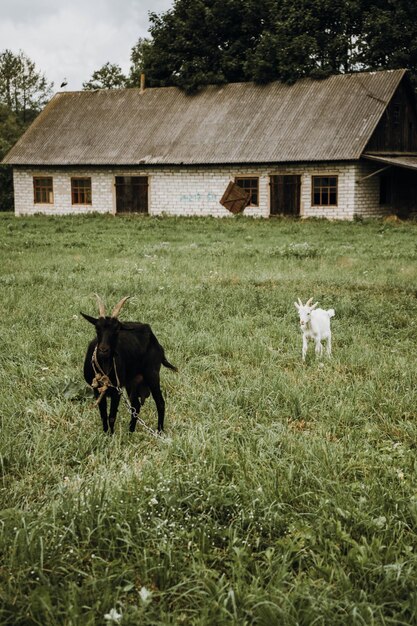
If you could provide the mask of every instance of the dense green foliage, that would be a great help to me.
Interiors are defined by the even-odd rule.
[[[127,81],[120,66],[116,64],[106,63],[98,70],[94,72],[89,80],[83,83],[83,90],[107,89],[122,88],[126,87]]]
[[[417,622],[416,361],[415,357],[417,276],[416,224],[303,222],[289,220],[116,218],[112,217],[20,218],[0,216],[2,351],[0,470],[0,624],[13,626],[171,625],[316,625],[411,624]],[[149,321],[179,373],[163,370],[162,381],[167,401],[166,438],[157,441],[141,428],[129,435],[127,408],[120,409],[114,437],[103,435],[97,410],[93,409],[82,379],[82,356],[93,331],[78,312],[96,313],[93,292],[99,292],[110,306],[126,294],[134,295],[121,317]],[[301,361],[301,338],[293,301],[299,296],[336,309],[333,327],[333,359],[317,361],[310,351],[305,366]],[[147,401],[141,415],[149,425],[156,426],[154,403]]]
[[[151,42],[144,51],[142,64],[151,86],[177,85],[191,91],[204,84],[255,80],[261,83],[274,80],[293,81],[305,76],[322,77],[336,73],[369,69],[406,67],[417,76],[417,5],[404,0],[306,0],[299,2],[288,0],[175,0],[172,9],[159,15],[151,14]]]
[[[0,161],[7,153],[22,134],[25,127],[23,123],[19,121],[18,116],[6,106],[0,103]],[[13,191],[12,168],[8,166],[0,166],[0,211],[8,211],[13,209]]]
[[[32,122],[51,96],[53,85],[48,83],[44,75],[38,71],[34,63],[21,51],[17,55],[7,49],[0,53],[0,161],[19,138],[26,128]],[[12,172],[11,166],[0,166],[0,211],[8,211],[13,209],[13,195]]]
[[[301,1],[285,0],[174,0],[172,8],[163,14],[150,13],[150,39],[140,38],[132,49],[130,73],[124,77],[119,67],[106,63],[83,88],[135,87],[139,85],[139,74],[144,71],[149,86],[178,86],[191,92],[206,84],[247,81],[266,82],[277,80],[291,82],[306,76],[322,78],[335,73],[381,69],[408,68],[413,79],[417,83],[417,4],[404,0],[305,0]]]

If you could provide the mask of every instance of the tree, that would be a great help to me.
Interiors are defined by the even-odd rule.
[[[91,79],[88,81],[83,83],[83,90],[107,89],[125,88],[127,84],[127,79],[119,65],[107,62],[98,70],[93,73]]]
[[[143,38],[139,38],[138,41],[131,50],[131,55],[130,57],[131,63],[127,85],[129,87],[138,87],[140,84],[140,77],[145,68],[145,59],[151,43],[148,39]]]
[[[52,94],[53,83],[48,83],[44,75],[37,71],[35,64],[21,51],[16,55],[7,49],[0,54],[0,103],[4,104],[15,113],[19,120],[25,123],[32,121],[50,98]]]
[[[17,55],[9,50],[5,50],[0,55],[0,160],[2,159],[47,102],[52,94],[53,83],[48,83],[44,75],[37,70],[35,65],[21,50]],[[11,166],[0,166],[0,211],[13,210],[13,193],[12,170]]]
[[[0,162],[23,132],[24,127],[19,121],[14,113],[5,105],[0,104]],[[13,209],[13,191],[12,168],[9,166],[0,166],[0,211],[7,211]]]
[[[248,58],[247,69],[247,78],[260,82],[279,80],[291,82],[304,76],[324,77],[330,74],[352,71],[356,64],[356,43],[360,30],[360,11],[359,0],[305,0],[301,3],[296,3],[292,0],[282,0],[277,14],[271,20],[269,28],[265,30],[258,45],[253,48]]]
[[[241,81],[246,79],[245,67],[248,51],[257,45],[269,19],[271,6],[276,3],[271,0],[186,0],[176,0],[173,9],[159,16],[154,13],[150,14],[152,40],[143,58],[143,68],[150,86],[176,85],[191,91],[203,84]]]
[[[389,68],[387,69],[408,68],[415,83],[417,83],[417,3],[406,0],[374,0],[370,5],[363,1],[363,22],[362,37],[359,43],[359,59],[363,66],[370,69]]]
[[[267,82],[273,80],[294,81],[303,76],[322,77],[335,73],[371,69],[407,67],[417,77],[417,4],[404,0],[175,0],[172,9],[160,15],[150,13],[152,39],[142,51],[141,63],[149,85],[154,86],[176,85],[191,91],[204,84],[243,81]]]

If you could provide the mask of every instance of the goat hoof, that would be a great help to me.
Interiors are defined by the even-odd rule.
[[[129,431],[132,433],[135,432],[136,426],[136,422],[131,422],[129,427]]]

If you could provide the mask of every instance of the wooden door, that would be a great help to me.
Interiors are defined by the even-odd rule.
[[[248,206],[250,199],[250,193],[246,190],[239,186],[236,182],[230,181],[220,201],[220,202],[226,209],[235,214],[242,212],[246,206]]]
[[[116,192],[116,213],[148,213],[148,176],[116,176],[115,182]]]
[[[301,175],[272,175],[270,178],[270,215],[281,215],[298,216],[300,213],[300,199]]]

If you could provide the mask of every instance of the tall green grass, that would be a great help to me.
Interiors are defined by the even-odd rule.
[[[302,222],[289,220],[130,218],[99,217],[27,218],[0,215],[1,416],[0,461],[0,623],[7,625],[188,625],[417,624],[416,338],[417,254],[416,224]],[[93,331],[78,312],[97,313],[92,293],[98,291],[110,307],[124,295],[133,294],[121,317],[149,322],[180,373],[161,372],[167,404],[166,437],[157,441],[140,427],[129,435],[127,409],[121,405],[114,437],[105,436],[82,377],[83,356]],[[327,308],[334,307],[332,360],[316,361],[311,347],[305,366],[301,361],[301,339],[293,300],[313,297]],[[156,410],[149,399],[140,413],[149,425],[156,428]]]

